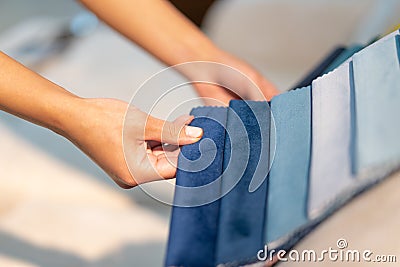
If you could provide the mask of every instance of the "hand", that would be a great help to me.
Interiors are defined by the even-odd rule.
[[[193,116],[182,116],[173,122],[163,121],[150,116],[131,106],[124,122],[125,115],[129,105],[122,101],[111,99],[80,99],[76,109],[76,113],[79,119],[73,120],[74,123],[69,125],[63,135],[69,139],[75,144],[102,168],[120,186],[124,188],[130,188],[142,183],[162,179],[175,178],[179,145],[189,144],[198,141],[202,135],[202,129],[195,127],[185,126],[193,120]],[[166,141],[169,145],[164,150],[161,144]]]
[[[208,105],[228,105],[231,99],[238,99],[257,100],[261,101],[266,100],[271,100],[271,98],[279,93],[275,86],[267,80],[257,71],[251,66],[239,59],[223,51],[218,50],[217,55],[211,61],[222,64],[227,65],[229,68],[219,67],[214,72],[206,75],[210,76],[210,80],[224,86],[219,86],[202,83],[197,83],[194,86],[200,96],[204,98],[205,103]],[[237,70],[244,75],[239,74],[235,71],[230,70],[230,67]]]

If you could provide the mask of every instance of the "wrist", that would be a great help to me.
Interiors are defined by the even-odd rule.
[[[50,113],[54,114],[53,115],[50,120],[50,124],[48,128],[57,133],[71,140],[71,134],[75,129],[77,124],[81,121],[82,117],[85,112],[86,108],[85,99],[79,97],[74,95],[66,95],[60,102],[56,104],[58,106],[53,108],[58,110]]]
[[[181,40],[180,44],[177,48],[180,52],[174,54],[174,58],[171,63],[171,65],[179,64],[181,63],[195,61],[218,61],[221,51],[210,39],[201,32],[194,32],[192,36],[187,36]]]

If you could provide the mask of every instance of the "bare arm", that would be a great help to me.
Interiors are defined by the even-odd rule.
[[[0,109],[32,122],[48,128],[58,133],[62,132],[68,123],[69,118],[73,117],[73,113],[80,99],[76,96],[67,91],[61,87],[49,81],[32,71],[26,68],[22,65],[0,51]]]
[[[264,100],[264,98],[271,99],[274,95],[278,94],[278,90],[257,71],[246,63],[218,48],[190,21],[184,16],[171,4],[165,0],[79,0],[86,6],[107,23],[128,38],[141,46],[167,65],[173,65],[185,62],[194,61],[210,61],[224,64],[233,67],[246,75],[258,86],[259,90],[254,87],[249,85],[240,86],[234,93],[245,99]],[[234,97],[230,92],[221,87],[200,84],[195,87],[201,96],[215,99],[226,104]],[[238,84],[242,82],[240,77],[227,77],[222,73],[216,73],[215,79],[223,84]]]
[[[81,2],[96,14],[103,20],[126,37],[144,48],[163,62],[168,65],[173,65],[184,62],[196,60],[212,60],[217,57],[219,51],[209,39],[190,21],[183,15],[169,2],[165,0],[81,0]]]
[[[129,188],[141,183],[164,178],[171,178],[175,177],[178,150],[166,152],[160,151],[160,147],[146,148],[146,141],[162,141],[172,144],[188,144],[198,141],[202,134],[201,129],[184,125],[191,121],[192,117],[183,115],[176,123],[167,122],[151,117],[137,109],[130,107],[125,102],[112,99],[86,99],[76,96],[59,86],[38,75],[4,54],[0,51],[0,109],[52,130],[70,140],[92,159],[122,187]],[[124,144],[122,138],[124,123],[127,127],[127,137]],[[124,117],[129,107],[130,120],[124,122]],[[125,149],[131,172],[128,168],[125,160],[124,145]]]

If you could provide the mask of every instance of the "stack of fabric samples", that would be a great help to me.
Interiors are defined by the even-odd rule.
[[[166,266],[203,267],[226,266],[240,266],[260,262],[256,255],[267,245],[269,251],[288,250],[336,210],[355,196],[377,183],[400,167],[400,70],[400,34],[396,31],[362,49],[353,49],[354,55],[344,54],[327,64],[330,72],[312,81],[308,86],[289,91],[275,97],[269,102],[232,100],[229,107],[201,107],[193,109],[191,114],[195,116],[192,125],[204,128],[204,136],[199,142],[183,147],[179,159],[174,202],[166,260]]]

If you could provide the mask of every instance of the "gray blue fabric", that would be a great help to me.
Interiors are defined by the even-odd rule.
[[[311,141],[311,93],[310,86],[303,88],[294,90],[274,97],[271,102],[271,109],[276,130],[275,134],[276,146],[275,152],[268,180],[268,192],[267,211],[266,234],[265,238],[269,248],[273,249],[275,245],[270,243],[276,241],[290,233],[307,222],[307,199]]]
[[[231,100],[227,120],[227,132],[230,138],[226,140],[224,158],[224,172],[222,182],[222,188],[224,192],[236,184],[230,192],[221,199],[216,265],[234,261],[243,263],[256,260],[257,252],[264,247],[264,224],[266,205],[268,168],[270,112],[268,102],[262,102]],[[263,181],[256,191],[249,192],[253,180]],[[245,131],[240,130],[244,125]],[[230,160],[236,156],[236,160]],[[247,156],[246,150],[250,152]]]
[[[357,52],[361,50],[364,46],[356,44],[357,45],[353,45],[347,48],[337,56],[333,62],[325,69],[324,73],[328,73],[338,67],[350,58]]]
[[[400,160],[400,144],[399,140],[400,132],[400,125],[399,121],[400,115],[400,78],[399,55],[399,37],[392,34],[390,38],[386,38],[375,43],[358,53],[353,57],[356,112],[356,169],[357,173],[366,173],[386,163],[390,163]]]
[[[175,192],[174,203],[184,207],[174,206],[172,213],[168,245],[168,249],[166,257],[166,266],[205,267],[210,267],[215,266],[214,264],[218,227],[219,201],[215,201],[205,205],[193,207],[188,207],[197,196],[203,196],[209,194],[209,190],[202,193],[194,193],[178,187]],[[176,185],[184,187],[200,187],[211,183],[217,180],[222,174],[224,148],[225,136],[226,108],[203,107],[194,109],[191,114],[196,116],[191,125],[203,128],[204,132],[203,139],[196,143],[182,147],[178,162],[178,169],[176,179]],[[200,170],[195,170],[192,163],[199,159],[207,161],[207,168]],[[210,164],[207,154],[204,158],[202,154],[211,153],[214,157]],[[212,142],[205,141],[211,139]]]
[[[326,206],[331,202],[344,190],[354,182],[351,165],[351,97],[352,84],[350,72],[349,63],[345,63],[333,71],[312,82],[312,150],[310,174],[309,205],[309,216],[314,217],[318,213],[326,209]]]

